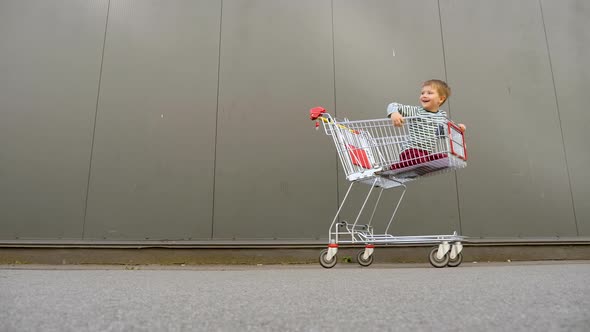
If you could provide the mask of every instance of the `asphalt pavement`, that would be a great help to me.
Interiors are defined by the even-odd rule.
[[[464,263],[459,267],[437,269],[425,264],[374,264],[366,269],[354,264],[340,264],[329,270],[316,265],[225,266],[135,266],[0,266],[0,331],[357,331],[590,331],[590,261],[585,261],[562,262]]]

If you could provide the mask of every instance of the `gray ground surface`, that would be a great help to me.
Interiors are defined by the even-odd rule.
[[[340,264],[329,271],[317,265],[263,266],[138,267],[78,266],[0,266],[0,331],[245,331],[329,331],[333,330],[394,331],[515,331],[590,331],[590,261],[573,262],[478,264],[465,262],[458,268],[435,269],[425,265],[374,265],[368,268],[361,268],[353,264]]]

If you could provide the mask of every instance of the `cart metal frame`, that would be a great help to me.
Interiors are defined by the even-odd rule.
[[[456,124],[442,116],[405,117],[405,123],[400,127],[395,127],[389,118],[354,121],[335,119],[321,107],[310,109],[310,119],[315,120],[317,129],[322,123],[325,134],[332,137],[344,172],[350,185],[330,225],[328,237],[329,241],[328,248],[321,251],[319,259],[321,265],[327,269],[336,265],[338,244],[364,244],[365,248],[358,253],[357,260],[361,266],[369,266],[373,262],[375,245],[407,244],[435,244],[429,255],[429,261],[434,267],[457,266],[462,262],[463,236],[458,235],[456,231],[449,235],[394,236],[388,232],[407,190],[406,183],[426,176],[430,176],[466,167],[467,153],[464,134]],[[398,187],[404,188],[383,233],[375,233],[372,223],[384,190]],[[353,222],[337,221],[353,187],[357,182],[371,186]],[[359,221],[375,188],[380,188],[376,202],[372,210],[368,223],[362,225]]]

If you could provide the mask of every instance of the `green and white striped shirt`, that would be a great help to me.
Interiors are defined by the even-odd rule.
[[[421,107],[417,106],[404,105],[397,103],[390,103],[387,108],[387,114],[389,118],[393,112],[398,112],[404,117],[421,117],[408,121],[408,141],[402,145],[402,150],[414,148],[434,152],[436,145],[438,136],[444,134],[444,126],[447,121],[447,115],[445,111],[439,109],[437,113],[430,112]]]

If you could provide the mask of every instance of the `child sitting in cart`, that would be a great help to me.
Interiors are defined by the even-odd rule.
[[[387,114],[392,120],[393,125],[397,127],[402,127],[405,122],[404,117],[425,117],[418,119],[413,119],[408,125],[409,140],[403,144],[400,156],[400,163],[392,165],[390,169],[397,169],[415,165],[442,158],[444,156],[436,154],[435,151],[437,138],[447,118],[447,113],[439,108],[446,102],[451,93],[450,88],[445,81],[433,79],[423,82],[420,97],[420,102],[422,106],[412,106],[393,103],[389,104],[387,108]],[[459,124],[460,131],[465,131],[466,128],[464,124]]]

